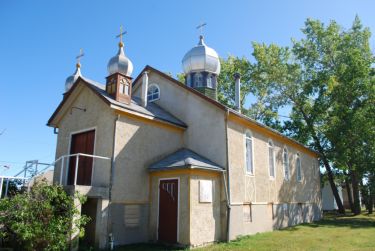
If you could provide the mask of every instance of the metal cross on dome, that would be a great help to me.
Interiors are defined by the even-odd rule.
[[[120,43],[124,42],[122,40],[122,36],[128,33],[126,32],[128,31],[123,31],[123,27],[121,24],[120,29],[120,34],[117,35],[116,38],[120,38]]]
[[[81,59],[84,55],[83,50],[81,47],[79,55],[76,56],[77,62],[77,64],[80,64],[80,57]]]
[[[196,29],[199,29],[201,37],[203,34],[203,29],[205,25],[206,27],[207,23],[203,22],[197,26]]]

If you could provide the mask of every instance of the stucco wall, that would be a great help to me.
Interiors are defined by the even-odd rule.
[[[230,188],[231,203],[236,205],[232,207],[231,224],[232,228],[231,239],[239,235],[272,230],[278,223],[279,218],[276,210],[274,218],[276,222],[273,223],[269,203],[285,203],[290,204],[291,216],[294,209],[293,204],[301,203],[318,215],[313,219],[318,219],[321,215],[318,211],[311,208],[319,208],[321,202],[320,195],[320,177],[316,157],[296,149],[287,143],[258,131],[255,127],[250,127],[228,120],[228,140],[230,183]],[[248,129],[252,134],[254,170],[254,175],[246,174],[245,167],[245,133]],[[274,142],[275,156],[275,168],[276,178],[271,178],[269,174],[268,151],[268,140],[270,139]],[[287,146],[290,166],[290,176],[289,180],[284,180],[284,172],[282,162],[282,154],[284,146]],[[252,205],[253,219],[252,223],[243,223],[243,203],[254,203],[259,205]],[[300,154],[302,174],[302,180],[298,183],[296,175],[296,156],[297,152]],[[293,223],[301,222],[297,220]]]
[[[148,169],[149,165],[161,159],[182,147],[183,135],[181,130],[174,130],[152,123],[146,121],[128,117],[125,115],[121,115],[116,127],[116,136],[115,153],[116,161],[114,173],[114,181],[112,191],[113,208],[112,209],[112,221],[113,229],[116,245],[128,244],[138,242],[147,242],[149,239],[149,215],[150,211],[149,206],[150,191],[149,174]],[[130,227],[125,224],[127,208],[134,211],[138,214],[139,225]]]
[[[139,120],[127,117],[126,115],[121,115],[116,127],[116,143],[115,150],[116,164],[114,172],[114,182],[112,192],[114,202],[143,202],[148,201],[149,197],[149,177],[148,167],[153,163],[178,150],[182,145],[183,136],[182,132],[165,128]]]
[[[212,104],[191,92],[166,79],[162,78],[157,74],[153,72],[149,72],[149,85],[154,83],[158,85],[160,89],[160,99],[154,102],[187,124],[188,127],[184,134],[184,146],[200,154],[222,166],[226,166],[226,150],[225,127],[225,112]],[[140,97],[141,82],[134,91],[133,95]]]
[[[104,156],[105,157],[112,157],[112,152],[114,114],[111,110],[95,93],[85,86],[82,85],[77,87],[76,91],[70,96],[66,106],[62,111],[63,115],[59,123],[58,122],[59,131],[57,139],[56,159],[63,155],[66,155],[70,153],[70,145],[71,135],[75,133],[93,129],[95,129],[95,136],[94,155]],[[111,161],[109,160],[105,160],[95,159],[93,171],[94,173],[92,182],[96,186],[108,186]],[[54,172],[54,182],[59,182],[60,174],[61,162],[58,162]],[[66,184],[66,172],[68,165],[68,159],[65,160],[63,179],[63,183]],[[76,109],[71,109],[71,107],[77,107],[86,109],[86,112]]]
[[[221,191],[221,173],[220,174],[210,176],[206,175],[191,175],[190,180],[190,245],[195,246],[222,240],[222,227],[220,195]],[[212,202],[200,202],[199,199],[199,182],[202,180],[208,180],[212,182]]]

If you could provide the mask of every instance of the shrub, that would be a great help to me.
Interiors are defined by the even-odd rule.
[[[85,203],[86,198],[77,193],[73,196],[67,194],[60,185],[48,185],[46,182],[42,181],[33,185],[29,193],[16,194],[15,196],[0,200],[0,237],[6,242],[16,244],[17,248],[24,250],[67,250],[69,246],[69,240],[71,235],[79,231],[80,235],[84,235],[83,226],[90,220],[85,216],[81,216],[74,202],[77,198],[80,204]]]

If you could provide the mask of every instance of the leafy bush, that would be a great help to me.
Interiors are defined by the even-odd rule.
[[[0,200],[0,237],[6,242],[15,244],[19,249],[26,250],[67,250],[69,246],[69,240],[71,236],[79,231],[80,235],[84,235],[83,226],[88,222],[89,218],[85,216],[80,216],[80,213],[75,204],[75,199],[81,204],[85,203],[86,198],[77,193],[73,196],[67,194],[61,186],[53,185],[48,185],[46,182],[42,181],[33,185],[29,193],[16,194],[15,196],[5,199]]]

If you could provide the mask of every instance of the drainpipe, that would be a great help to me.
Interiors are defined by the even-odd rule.
[[[235,82],[235,102],[236,110],[241,113],[240,96],[240,87],[241,85],[240,80],[241,76],[240,73],[236,73],[234,74]]]
[[[115,164],[116,160],[116,149],[117,123],[120,119],[120,115],[118,114],[114,121],[114,129],[113,144],[113,148],[111,166],[110,174],[109,187],[109,195],[108,193],[109,199],[108,205],[107,222],[108,244],[111,251],[112,249],[113,251],[114,240],[112,232],[112,223],[110,222],[111,216],[112,193],[112,189],[114,177]]]
[[[227,165],[226,175],[227,181],[227,213],[228,211],[227,218],[227,242],[231,241],[230,240],[231,228],[230,224],[231,220],[231,206],[230,183],[230,174],[229,159],[229,155],[228,142],[229,144],[228,135],[228,122],[229,110],[227,110],[226,113],[225,124],[226,144]],[[223,173],[223,178],[224,176],[224,171]],[[225,182],[225,177],[224,180]]]
[[[148,106],[147,105],[147,99],[148,83],[148,72],[146,71],[144,71],[143,74],[141,90],[141,105],[144,107]]]

